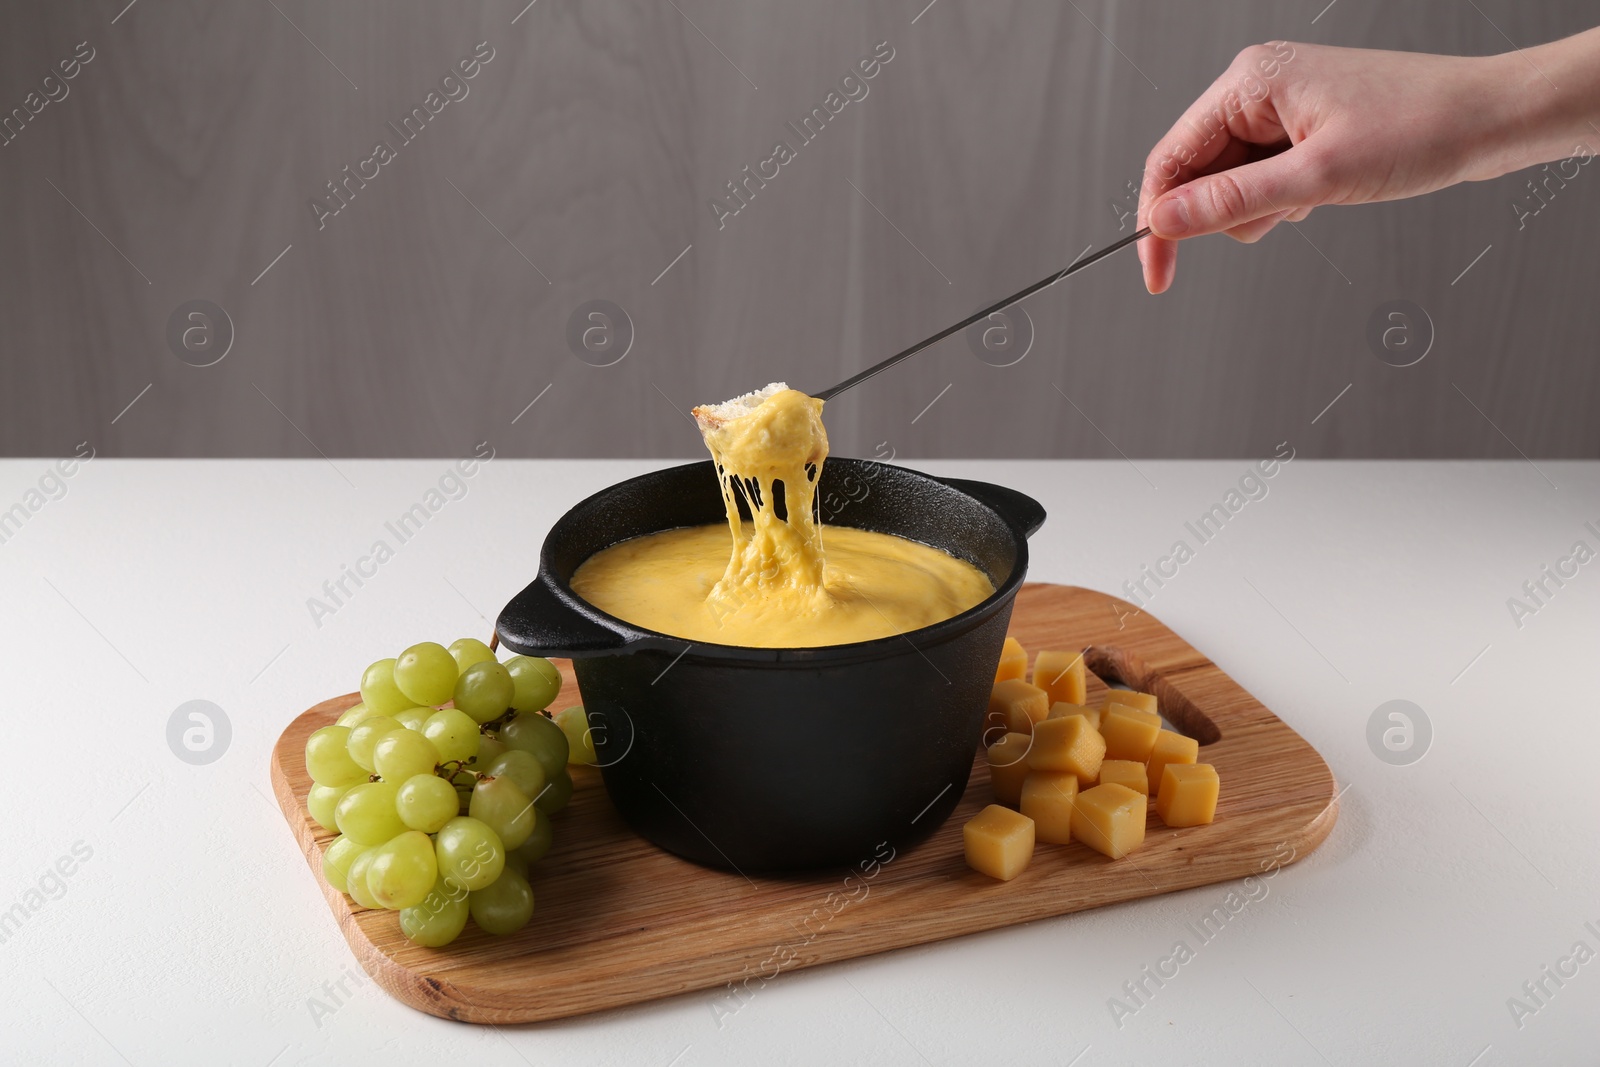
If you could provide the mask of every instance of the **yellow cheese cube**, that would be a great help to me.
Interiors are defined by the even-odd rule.
[[[1120,784],[1142,794],[1148,791],[1146,766],[1135,761],[1107,759],[1102,762],[1099,777],[1099,784]]]
[[[1193,764],[1197,762],[1199,741],[1163,728],[1158,735],[1147,764],[1147,788],[1152,795],[1157,795],[1162,779],[1163,768],[1173,764]]]
[[[972,869],[1000,880],[1011,880],[1028,866],[1034,849],[1035,829],[1033,821],[1022,814],[997,805],[989,805],[963,826],[963,833],[966,861]]]
[[[1007,636],[1004,640],[1000,659],[996,670],[995,679],[996,683],[1010,679],[1023,680],[1027,672],[1027,654],[1025,649],[1017,639]]]
[[[1062,703],[1055,703],[1051,707],[1047,718],[1059,718],[1071,715],[1082,715],[1092,727],[1099,731],[1102,713],[1099,707],[1088,707],[1080,704]]]
[[[1030,769],[1073,773],[1083,786],[1095,782],[1106,750],[1105,741],[1080,714],[1045,720],[1035,725],[1031,747],[1026,758]]]
[[[1065,844],[1071,842],[1071,820],[1074,803],[1079,791],[1079,781],[1074,773],[1033,770],[1029,772],[1023,783],[1020,805],[1020,811],[1034,822],[1036,841],[1057,844]]]
[[[1121,705],[1112,705],[1102,713],[1100,731],[1105,740],[1107,758],[1147,763],[1161,729],[1160,715]]]
[[[991,692],[986,719],[986,731],[1002,726],[1007,732],[1030,733],[1034,724],[1047,716],[1050,702],[1044,691],[1019,679],[1010,679],[995,683]]]
[[[1108,691],[1101,705],[1103,709],[1108,709],[1112,705],[1116,704],[1158,714],[1159,710],[1156,697],[1151,694],[1141,693],[1129,690],[1113,689]]]
[[[1052,704],[1058,702],[1080,705],[1086,702],[1086,669],[1082,653],[1042,650],[1036,656],[1033,669],[1033,684],[1045,690]]]
[[[1213,821],[1221,783],[1214,767],[1210,764],[1170,763],[1164,768],[1155,810],[1168,827],[1189,827],[1209,824]]]
[[[1118,784],[1103,784],[1080,792],[1075,802],[1071,825],[1072,837],[1113,859],[1120,859],[1144,841],[1148,797],[1143,794]]]
[[[1020,733],[1008,733],[987,749],[992,789],[996,799],[1015,808],[1020,802],[1023,781],[1029,770],[1027,755],[1033,739],[1028,735]]]

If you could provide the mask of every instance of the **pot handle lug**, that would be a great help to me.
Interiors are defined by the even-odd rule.
[[[939,481],[984,503],[1029,537],[1044,524],[1046,512],[1042,505],[1031,497],[1012,489],[991,483],[973,480],[954,478],[940,478]]]
[[[628,637],[587,614],[568,596],[556,589],[545,575],[541,574],[505,606],[496,622],[495,629],[501,643],[518,654],[580,658],[617,652],[628,643]]]

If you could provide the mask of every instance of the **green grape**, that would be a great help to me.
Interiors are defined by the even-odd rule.
[[[379,846],[408,829],[396,810],[395,802],[399,787],[392,781],[362,783],[352,787],[340,800],[336,808],[336,824],[341,833],[366,846]]]
[[[318,785],[349,786],[366,779],[368,773],[352,760],[347,751],[347,743],[351,730],[347,727],[334,725],[321,728],[308,737],[305,749],[305,763],[307,771]]]
[[[504,848],[515,849],[527,840],[533,830],[535,809],[528,797],[510,777],[485,777],[478,781],[472,793],[467,814],[489,827],[499,837]]]
[[[365,703],[361,702],[346,710],[336,721],[336,725],[344,726],[352,728],[365,718],[375,714],[367,707]]]
[[[322,857],[322,869],[325,879],[337,890],[342,893],[348,892],[348,871],[354,860],[368,848],[345,836],[334,838],[325,850]]]
[[[424,723],[423,735],[434,744],[442,761],[469,760],[479,752],[481,741],[477,723],[463,711],[453,708],[447,708],[433,713]]]
[[[431,707],[413,707],[394,714],[393,718],[405,728],[419,733],[423,732],[427,720],[433,713],[435,709]]]
[[[508,746],[496,736],[491,734],[481,734],[479,746],[474,766],[485,766],[489,763],[508,750]]]
[[[376,909],[382,907],[371,895],[367,880],[367,876],[376,848],[365,848],[351,860],[346,870],[347,892],[356,903],[366,908]]]
[[[547,776],[539,761],[527,752],[514,749],[502,754],[485,768],[485,773],[492,776],[508,778],[529,798],[536,798],[545,787]]]
[[[393,910],[419,905],[427,896],[439,875],[432,839],[421,831],[409,830],[376,848],[368,865],[366,879],[370,895],[383,907]]]
[[[510,659],[504,665],[513,678],[514,688],[511,706],[522,712],[537,712],[548,706],[557,696],[562,685],[560,674],[548,660],[538,657],[517,656]]]
[[[347,749],[351,758],[356,764],[370,773],[374,770],[373,751],[377,743],[385,733],[403,728],[402,724],[393,717],[386,715],[373,715],[366,718],[352,729],[347,744]]]
[[[396,797],[396,809],[400,818],[409,828],[427,833],[436,833],[451,819],[459,815],[461,805],[460,796],[451,782],[430,773],[415,775],[401,784]]]
[[[443,704],[451,699],[459,673],[455,659],[444,647],[434,642],[423,642],[407,648],[395,662],[394,677],[399,689],[413,704],[435,706]]]
[[[505,666],[493,659],[473,664],[464,671],[455,685],[453,701],[456,707],[469,715],[478,723],[487,723],[502,716],[510,708],[514,690],[513,679]]]
[[[553,843],[553,825],[549,817],[535,806],[533,810],[534,825],[529,837],[519,846],[507,854],[507,864],[514,864],[525,873],[548,853]]]
[[[531,918],[534,908],[533,893],[526,877],[513,868],[507,868],[489,887],[469,893],[469,909],[472,917],[479,927],[491,935],[502,936],[514,933],[526,925]]]
[[[338,802],[351,786],[326,786],[319,784],[314,784],[309,791],[306,802],[308,812],[319,825],[328,830],[336,830],[335,812]]]
[[[536,712],[521,712],[500,729],[499,736],[509,748],[524,751],[535,757],[548,777],[561,772],[567,765],[570,746],[565,734],[550,718]]]
[[[378,660],[370,665],[363,674],[360,688],[362,699],[366,706],[378,714],[392,714],[416,703],[406,698],[395,683],[394,676],[395,658]]]
[[[502,843],[490,828],[478,820],[464,816],[458,816],[447,823],[434,838],[437,863],[441,874],[456,884],[468,890],[482,889],[493,883],[504,869],[505,853]]]
[[[568,761],[573,764],[592,766],[598,762],[593,739],[584,708],[580,705],[565,709],[554,717],[554,721],[568,739],[569,745]]]
[[[570,774],[564,770],[559,774],[550,778],[545,787],[535,799],[535,806],[547,815],[552,815],[564,809],[572,797],[574,787]]]
[[[475,663],[496,660],[495,653],[483,642],[475,638],[461,638],[451,643],[448,649],[455,661],[459,672],[463,673]]]
[[[375,770],[386,781],[401,783],[418,774],[431,774],[440,761],[439,752],[432,742],[422,734],[408,729],[387,732],[378,741],[374,751]]]
[[[470,914],[469,893],[441,876],[420,904],[401,910],[399,918],[401,930],[411,941],[426,947],[444,947],[460,935]]]

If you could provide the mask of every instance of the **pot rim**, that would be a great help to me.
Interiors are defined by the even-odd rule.
[[[1016,558],[1010,572],[986,599],[952,617],[912,630],[863,641],[799,648],[773,648],[691,641],[625,621],[586,601],[572,590],[568,579],[556,576],[551,564],[551,545],[578,511],[625,487],[692,468],[704,468],[714,478],[714,463],[709,459],[649,471],[598,490],[569,508],[551,527],[541,546],[538,572],[533,582],[507,605],[495,627],[498,634],[506,613],[526,596],[537,595],[550,609],[563,610],[585,623],[590,639],[569,647],[536,649],[525,654],[566,656],[577,659],[652,651],[675,652],[678,658],[804,667],[880,659],[903,651],[902,642],[922,654],[921,644],[937,644],[973,629],[1007,606],[1023,582],[1029,563],[1028,537],[1042,525],[1046,513],[1038,502],[1018,491],[983,481],[944,477],[871,459],[839,457],[828,460],[836,466],[891,469],[932,482],[971,498],[997,516],[1015,540]],[[502,641],[519,652],[518,643],[501,634]]]

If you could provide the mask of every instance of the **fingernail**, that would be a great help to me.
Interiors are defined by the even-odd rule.
[[[1180,198],[1175,197],[1162,202],[1155,207],[1150,218],[1152,228],[1156,234],[1164,236],[1181,236],[1191,230],[1191,221],[1186,203]]]

